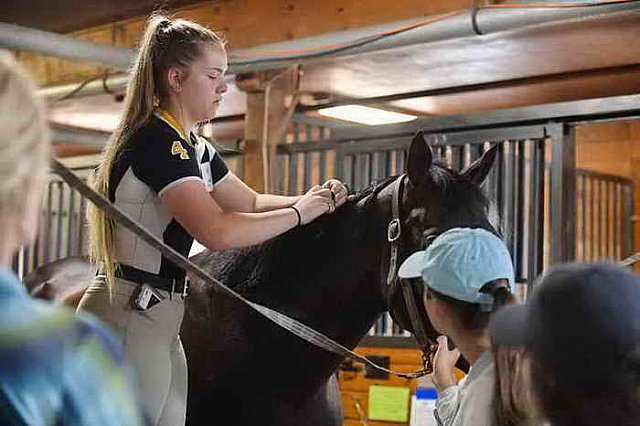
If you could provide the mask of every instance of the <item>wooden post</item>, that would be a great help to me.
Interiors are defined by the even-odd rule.
[[[283,141],[286,134],[287,126],[298,102],[298,90],[300,79],[300,71],[298,66],[286,69],[239,75],[236,78],[236,84],[243,91],[247,93],[247,106],[245,119],[244,166],[244,181],[257,192],[266,192],[273,191],[279,178],[279,172],[276,161],[276,146]]]
[[[575,136],[574,127],[561,123],[551,123],[546,126],[548,135],[551,140],[552,148],[550,203],[551,237],[551,264],[575,260],[575,179],[576,174],[575,157]]]

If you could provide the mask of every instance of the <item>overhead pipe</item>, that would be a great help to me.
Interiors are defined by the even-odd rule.
[[[134,57],[134,53],[127,49],[119,47],[80,40],[76,38],[42,30],[24,27],[16,24],[0,22],[0,47],[5,49],[38,53],[47,56],[52,56],[80,62],[87,62],[117,70],[123,71],[128,69]]]
[[[426,25],[418,26],[426,18],[418,18],[390,23],[270,44],[230,52],[230,74],[235,74],[290,66],[296,64],[304,64],[328,61],[338,57],[443,41],[460,38],[477,36],[469,11],[461,11],[447,18]],[[126,70],[133,60],[134,53],[128,49],[77,40],[71,37],[22,27],[12,24],[0,23],[0,47],[33,52],[74,60],[92,62],[117,70]],[[595,7],[547,9],[511,9],[483,8],[478,10],[476,20],[477,27],[485,36],[505,31],[518,30],[543,24],[572,22],[578,20],[604,19],[640,9],[640,2],[606,4]],[[305,52],[313,51],[329,46],[353,44],[376,35],[411,26],[415,28],[373,41],[322,56],[312,56]],[[126,84],[126,78],[120,79],[116,76],[107,76],[106,83],[114,90],[121,90]],[[89,84],[75,96],[92,95],[102,82],[98,81]],[[44,93],[58,93],[58,89],[46,88]]]
[[[116,74],[108,74],[102,78],[98,77],[85,84],[82,88],[78,90],[79,84],[78,82],[45,87],[39,90],[39,95],[45,99],[51,101],[60,99],[77,90],[73,97],[93,96],[103,94],[107,91],[120,92],[126,87],[129,77],[127,73],[120,73]]]
[[[78,82],[45,87],[40,89],[38,92],[41,97],[49,101],[53,101],[64,98],[69,94],[77,90],[73,98],[89,96],[100,95],[110,92],[121,93],[125,90],[129,80],[129,73],[111,73],[101,77],[97,77],[86,83],[82,88],[78,90],[79,84],[83,84]],[[224,77],[227,84],[234,84],[235,79],[233,75],[229,74]]]
[[[294,63],[305,64],[326,61],[336,57],[347,56],[369,52],[444,41],[461,38],[478,36],[472,22],[470,11],[461,11],[441,20],[419,26],[421,22],[430,21],[433,17],[413,19],[334,33],[259,46],[230,53],[230,60],[233,64],[233,72],[240,73],[288,66]],[[577,21],[611,17],[634,10],[640,10],[640,2],[628,3],[608,4],[595,7],[549,9],[514,9],[480,8],[475,19],[477,26],[484,36],[506,31],[517,30],[546,24]],[[402,28],[410,28],[414,28],[351,48],[339,50],[333,54],[325,56],[305,56],[305,52],[316,50],[324,46],[340,46],[352,44],[377,34],[383,34]],[[289,55],[276,53],[288,51],[296,52]]]

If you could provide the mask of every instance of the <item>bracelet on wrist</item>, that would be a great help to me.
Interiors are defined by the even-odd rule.
[[[293,209],[297,216],[297,222],[296,227],[300,226],[302,222],[300,211],[295,206],[291,206],[291,209]]]

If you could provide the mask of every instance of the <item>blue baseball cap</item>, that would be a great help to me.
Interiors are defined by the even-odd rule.
[[[479,291],[486,283],[503,278],[508,281],[509,289],[513,292],[515,283],[513,266],[510,254],[502,240],[493,234],[483,229],[477,228],[453,228],[436,237],[426,250],[414,253],[403,262],[398,271],[398,276],[402,278],[413,278],[422,277],[426,286],[442,294],[461,301],[489,306],[493,306],[493,295]]]

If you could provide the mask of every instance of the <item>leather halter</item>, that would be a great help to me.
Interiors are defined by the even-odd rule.
[[[406,178],[406,173],[397,178],[393,185],[392,194],[392,215],[387,230],[387,239],[390,245],[390,252],[389,269],[387,279],[387,286],[390,288],[398,282],[402,290],[405,306],[409,316],[415,337],[422,351],[422,355],[424,368],[422,371],[424,375],[429,374],[433,371],[432,355],[435,344],[428,336],[424,324],[419,311],[414,291],[411,284],[408,280],[399,280],[397,275],[399,246],[402,233],[400,214],[402,200],[401,196]]]

